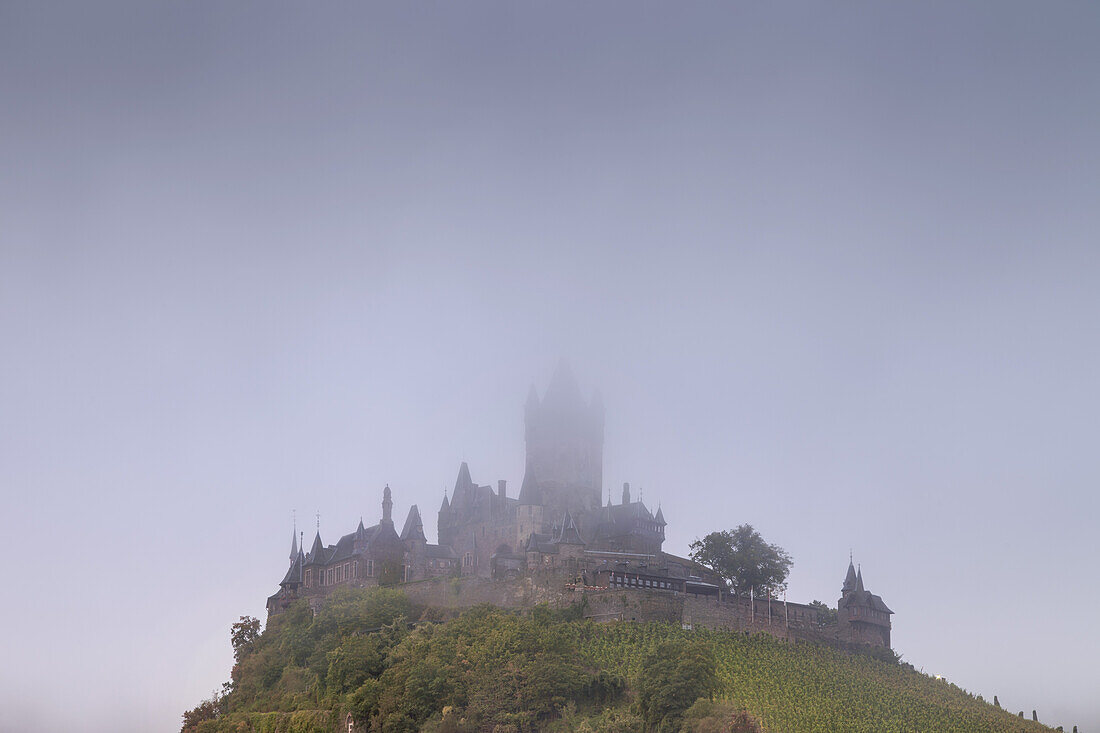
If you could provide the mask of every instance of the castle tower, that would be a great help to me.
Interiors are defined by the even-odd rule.
[[[532,534],[542,533],[544,529],[544,509],[542,496],[532,468],[528,465],[526,469],[518,500],[518,505],[516,511],[516,547],[524,546]]]
[[[850,558],[849,568],[842,586],[842,595],[838,602],[838,632],[841,640],[858,643],[890,647],[891,621],[890,617],[893,613],[886,605],[880,596],[871,593],[865,589],[861,569],[857,569]]]
[[[598,393],[586,403],[568,365],[563,360],[557,368],[541,401],[534,387],[530,390],[525,410],[526,464],[529,472],[537,476],[542,502],[549,513],[546,518],[556,523],[566,510],[578,515],[601,506],[603,470],[604,408]]]

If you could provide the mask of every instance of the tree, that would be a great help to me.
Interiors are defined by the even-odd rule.
[[[725,579],[735,594],[747,597],[752,589],[757,596],[783,591],[792,561],[787,552],[780,547],[767,543],[751,525],[743,524],[733,530],[725,530],[711,533],[690,544],[691,559],[709,568]]]
[[[819,623],[823,626],[837,625],[838,621],[838,610],[818,600],[814,600],[809,605],[818,611]]]
[[[681,716],[701,698],[711,699],[718,690],[717,658],[712,647],[703,641],[685,643],[667,641],[658,645],[645,660],[638,684],[638,703],[648,730],[659,731],[669,731],[680,730]]]
[[[241,616],[240,621],[233,624],[231,630],[231,641],[236,661],[239,662],[254,650],[255,644],[260,635],[261,622],[255,618],[247,616]]]

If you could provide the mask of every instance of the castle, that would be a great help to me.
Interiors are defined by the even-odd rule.
[[[322,541],[319,528],[309,550],[293,535],[289,566],[277,592],[266,601],[269,615],[278,614],[296,599],[305,598],[316,608],[337,587],[403,583],[406,591],[430,603],[453,604],[457,599],[442,597],[429,581],[450,578],[467,584],[463,604],[479,599],[501,605],[527,605],[539,601],[574,602],[579,595],[612,594],[594,605],[611,609],[611,598],[641,594],[652,600],[642,617],[732,628],[753,627],[765,601],[731,597],[720,578],[702,565],[663,551],[666,521],[661,507],[654,513],[623,484],[620,503],[603,502],[604,408],[598,392],[586,401],[569,367],[561,363],[541,399],[532,385],[525,406],[526,464],[518,497],[510,497],[504,479],[496,487],[476,484],[466,463],[461,464],[452,493],[445,495],[437,516],[438,544],[428,544],[418,506],[411,506],[399,533],[394,522],[392,493],[388,485],[383,489],[381,521],[368,528],[362,523],[331,546]],[[862,572],[850,562],[838,606],[838,621],[834,634],[839,641],[890,647],[891,610],[863,586]],[[784,634],[802,627],[820,634],[819,610],[814,606],[783,603]],[[767,631],[773,632],[773,599],[767,599]],[[699,602],[716,603],[717,615]],[[623,610],[602,614],[626,618]]]

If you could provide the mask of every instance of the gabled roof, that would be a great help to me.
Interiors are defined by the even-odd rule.
[[[335,562],[350,558],[354,554],[355,542],[358,531],[345,535],[339,540],[330,553],[327,562]]]
[[[425,555],[430,558],[447,559],[458,559],[458,556],[450,546],[446,546],[427,544],[425,547]]]
[[[558,548],[556,544],[550,536],[537,533],[532,533],[524,544],[523,549],[524,552],[538,552],[546,554],[557,554]]]
[[[585,545],[581,537],[574,521],[567,509],[563,517],[562,526],[558,537],[555,544]]]
[[[869,607],[875,610],[890,614],[895,613],[888,608],[880,596],[876,595],[864,590],[856,590],[849,595],[845,603],[848,607],[855,606]]]
[[[423,523],[417,505],[413,504],[410,509],[402,531],[399,538],[403,541],[411,540],[427,541],[423,529]]]

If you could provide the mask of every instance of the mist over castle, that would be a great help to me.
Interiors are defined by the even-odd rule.
[[[302,597],[317,611],[334,590],[345,587],[401,586],[411,598],[437,606],[461,607],[486,602],[505,607],[529,607],[543,601],[558,605],[585,604],[589,617],[602,620],[677,621],[688,626],[765,631],[778,636],[890,647],[891,611],[880,597],[865,590],[862,574],[850,561],[841,589],[836,626],[826,623],[820,607],[774,598],[745,598],[729,593],[722,577],[697,562],[664,551],[666,520],[663,506],[653,511],[624,483],[617,503],[603,487],[604,407],[599,391],[585,399],[567,362],[560,362],[542,398],[532,384],[524,408],[526,466],[518,496],[509,496],[506,480],[498,480],[496,489],[473,481],[469,466],[462,462],[452,492],[444,496],[437,514],[437,544],[428,543],[419,506],[411,505],[399,532],[393,516],[393,493],[387,484],[382,493],[380,522],[368,527],[361,518],[355,530],[329,545],[322,540],[319,525],[308,551],[296,531],[292,538],[289,566],[277,592],[267,600],[268,615],[277,615]],[[639,594],[647,599],[645,605],[630,605]],[[443,582],[444,578],[462,581],[457,587]]]

